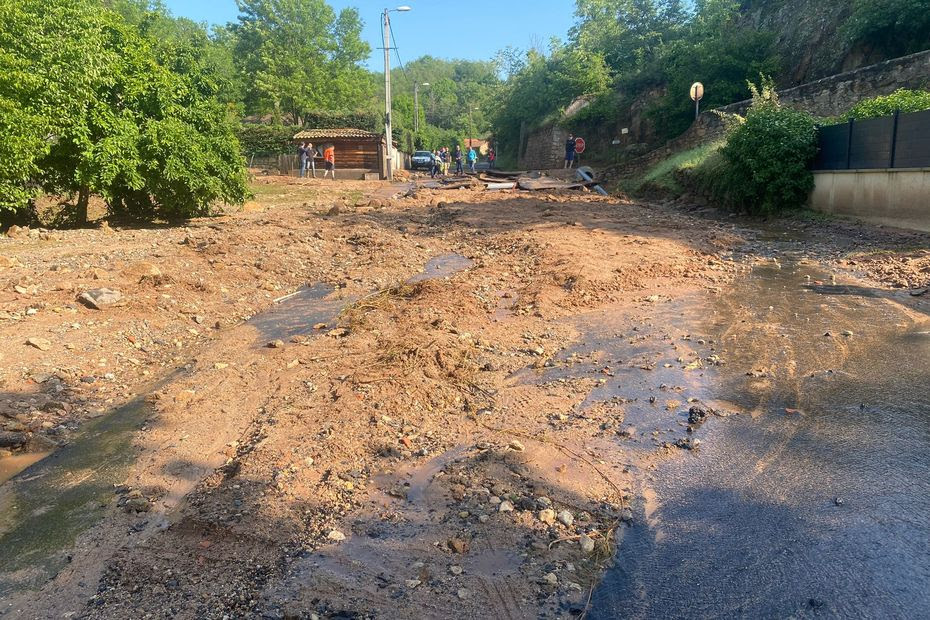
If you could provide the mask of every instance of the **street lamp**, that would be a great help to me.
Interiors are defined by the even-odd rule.
[[[384,9],[383,15],[384,45],[385,98],[385,126],[386,148],[387,155],[386,160],[386,179],[393,182],[393,174],[392,163],[393,158],[392,117],[391,77],[390,68],[390,52],[391,48],[390,44],[391,38],[389,12],[406,12],[411,10],[411,7],[404,5],[393,9]]]
[[[415,110],[414,129],[415,133],[419,133],[419,112],[418,93],[420,86],[426,87],[430,87],[430,84],[428,82],[423,84],[415,83],[414,87],[415,105]]]

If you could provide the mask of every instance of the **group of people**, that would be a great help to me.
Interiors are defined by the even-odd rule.
[[[476,174],[476,167],[478,160],[478,154],[473,146],[468,149],[467,153],[463,153],[462,148],[457,144],[453,153],[448,147],[443,147],[432,152],[432,157],[433,161],[431,171],[431,177],[435,178],[438,175],[444,176],[448,174],[452,163],[455,162],[455,173],[459,175],[464,174],[464,164],[466,160],[472,174]],[[491,148],[488,153],[488,160],[490,168],[494,168],[496,159],[496,153]]]
[[[322,157],[324,161],[324,180],[330,174],[335,181],[335,148],[333,144],[326,144],[321,147],[322,151],[311,143],[305,143],[301,142],[298,147],[299,178],[304,178],[307,174],[308,170],[312,172],[312,177],[316,179],[316,169],[315,158]]]

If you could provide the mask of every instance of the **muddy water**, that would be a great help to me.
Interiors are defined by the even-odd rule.
[[[336,288],[327,284],[319,283],[302,289],[282,300],[271,309],[252,318],[248,323],[257,329],[259,334],[259,343],[263,345],[270,340],[288,340],[294,337],[315,333],[324,333],[334,328],[341,312],[347,307],[355,302],[359,298],[344,295]],[[406,280],[410,284],[424,281],[449,277],[474,265],[470,259],[455,253],[448,253],[434,257],[427,262],[422,272]]]
[[[459,254],[453,253],[447,253],[430,259],[425,266],[423,272],[409,279],[407,283],[414,283],[434,279],[446,278],[466,269],[470,268],[475,264],[469,259]]]
[[[805,266],[761,267],[717,301],[697,328],[713,334],[726,365],[705,372],[706,388],[715,398],[736,403],[746,415],[712,420],[702,428],[704,444],[645,473],[637,523],[622,539],[616,563],[594,596],[593,618],[764,617],[926,617],[930,604],[930,398],[925,391],[930,379],[930,316],[903,295],[833,283],[825,275]]]
[[[315,284],[298,291],[270,309],[252,318],[248,323],[258,330],[260,344],[264,344],[270,340],[288,340],[296,336],[306,335],[315,331],[325,331],[334,327],[335,320],[345,307],[353,302],[354,298],[342,297],[334,287],[326,284]],[[314,326],[323,326],[317,330]]]
[[[3,484],[24,470],[48,456],[50,452],[31,452],[0,458],[0,484]]]
[[[59,572],[69,561],[69,549],[79,534],[100,521],[114,496],[114,485],[122,482],[135,456],[131,443],[132,437],[150,413],[143,401],[135,401],[88,425],[75,441],[26,469],[0,487],[0,600],[13,592],[38,587]]]

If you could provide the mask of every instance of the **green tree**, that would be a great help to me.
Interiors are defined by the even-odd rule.
[[[554,42],[549,56],[544,56],[534,51],[527,52],[526,62],[522,69],[510,76],[497,95],[497,103],[491,116],[499,152],[505,156],[515,157],[518,151],[521,125],[531,129],[549,120],[557,120],[561,111],[579,96],[605,94],[610,82],[608,69],[602,56],[574,46],[563,46]]]
[[[852,0],[853,8],[852,13],[843,27],[843,32],[851,43],[865,45],[879,50],[890,56],[899,56],[924,50],[930,48],[930,2],[926,0]]]
[[[116,13],[91,0],[1,0],[16,9],[0,12],[0,94],[11,117],[24,119],[22,125],[13,132],[0,122],[0,143],[9,140],[20,156],[5,168],[12,173],[0,183],[17,189],[2,198],[7,208],[22,209],[38,189],[53,195],[77,195],[76,221],[85,221],[89,195],[101,194],[113,211],[144,218],[204,215],[214,201],[241,202],[246,194],[245,176],[236,141],[224,107],[217,102],[209,86],[161,64],[146,38]]]
[[[687,15],[682,0],[577,0],[576,15],[578,22],[570,34],[574,42],[589,52],[602,54],[607,64],[615,74],[626,74],[635,72],[652,61],[665,42],[677,38],[678,31],[686,19]]]
[[[367,88],[370,83],[367,72],[359,65],[370,54],[370,48],[361,38],[362,23],[357,9],[344,9],[338,14],[323,0],[237,0],[240,12],[238,22],[230,27],[236,38],[235,50],[236,60],[248,86],[245,94],[246,110],[252,113],[272,113],[279,124],[286,114],[295,125],[301,125],[304,115],[315,110],[356,109],[363,106],[368,96]]]
[[[747,81],[761,74],[776,75],[780,73],[781,63],[774,47],[774,36],[770,33],[741,27],[739,20],[739,3],[733,0],[699,0],[695,14],[683,29],[681,37],[668,43],[659,51],[655,69],[645,72],[643,79],[648,81],[650,75],[657,76],[666,89],[666,94],[658,99],[649,111],[649,117],[655,123],[657,135],[664,138],[672,138],[686,130],[694,120],[694,104],[687,96],[692,82],[701,81],[705,87],[705,96],[702,102],[703,109],[710,109],[745,99],[751,94],[746,87]]]

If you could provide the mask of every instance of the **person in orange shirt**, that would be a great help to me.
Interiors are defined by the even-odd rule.
[[[327,144],[323,153],[325,171],[324,172],[324,180],[331,173],[333,180],[335,180],[335,147],[331,144]]]

